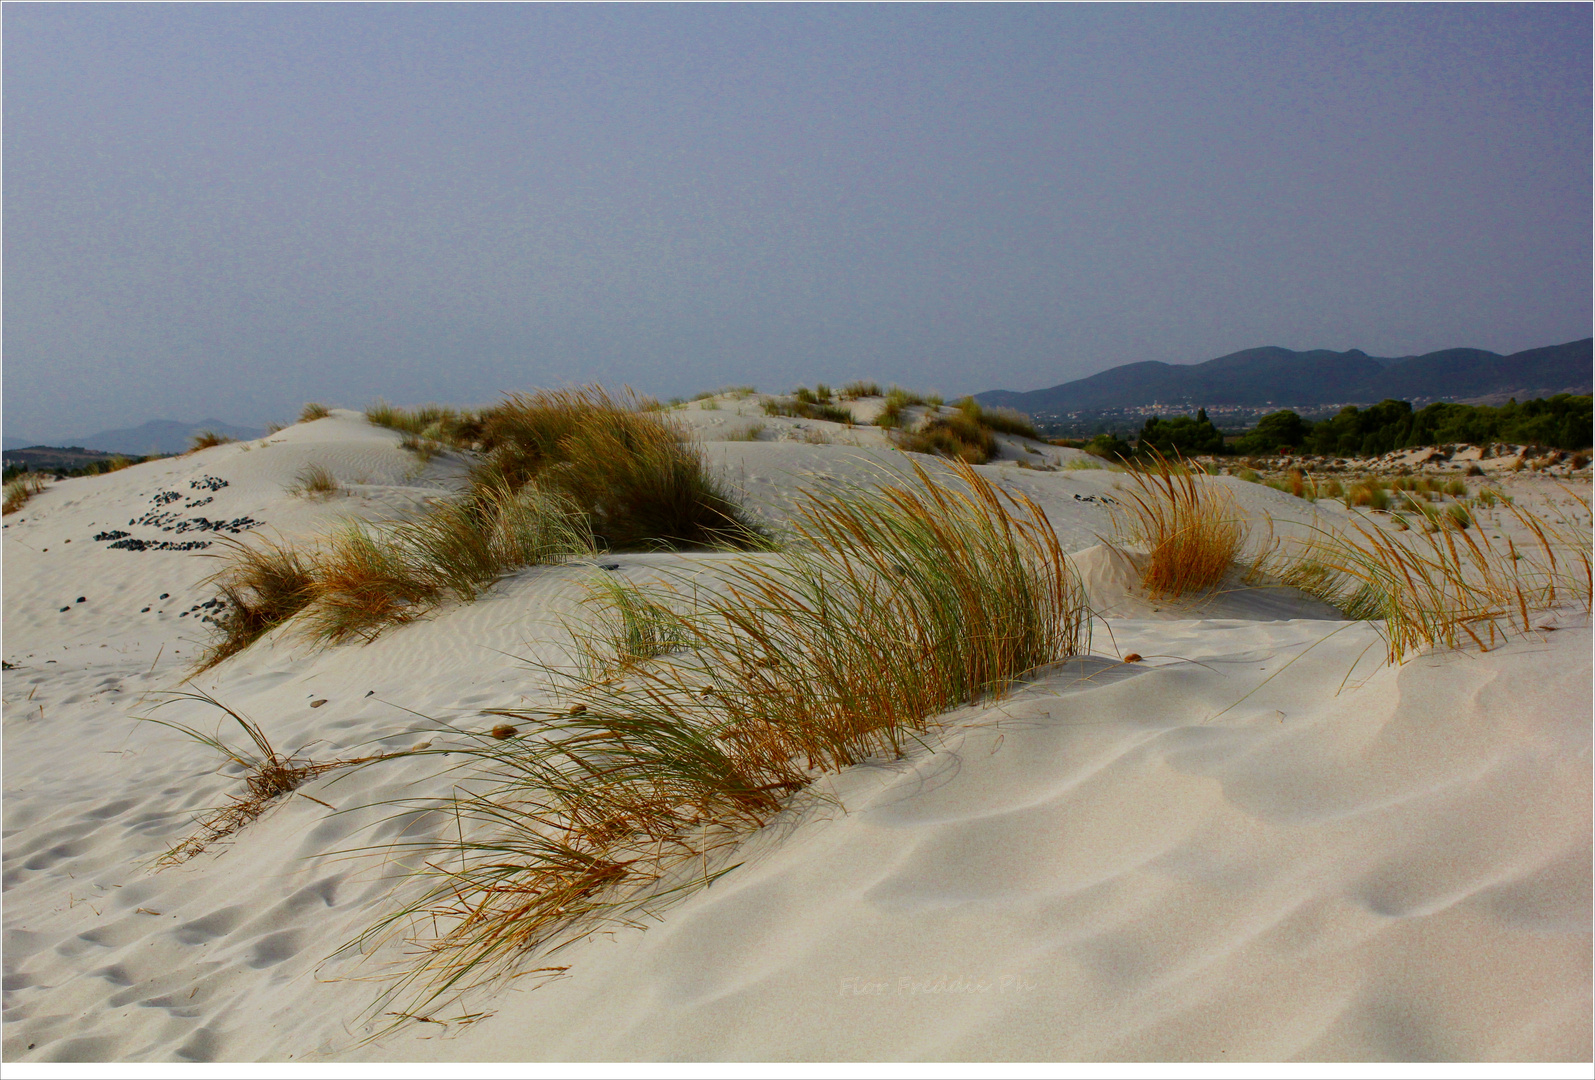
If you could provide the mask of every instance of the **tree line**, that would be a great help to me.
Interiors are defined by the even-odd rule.
[[[1519,403],[1514,399],[1501,406],[1478,406],[1437,402],[1415,411],[1410,402],[1391,399],[1361,409],[1349,405],[1333,416],[1314,422],[1289,409],[1265,414],[1254,427],[1229,442],[1201,408],[1195,416],[1149,417],[1132,443],[1120,434],[1101,434],[1077,446],[1105,457],[1126,457],[1158,451],[1166,456],[1235,454],[1263,456],[1284,453],[1350,457],[1371,457],[1408,447],[1459,443],[1480,444],[1499,442],[1575,451],[1592,447],[1592,395],[1563,394]]]

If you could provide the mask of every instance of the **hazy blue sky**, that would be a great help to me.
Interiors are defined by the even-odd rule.
[[[997,6],[7,5],[4,9],[4,420],[6,433],[52,439],[155,418],[288,419],[303,401],[487,401],[503,390],[601,379],[666,396],[737,381],[770,389],[863,376],[949,393],[1043,387],[1138,359],[1190,362],[1265,343],[1403,355],[1463,344],[1508,352],[1591,333],[1591,10],[1587,5]]]

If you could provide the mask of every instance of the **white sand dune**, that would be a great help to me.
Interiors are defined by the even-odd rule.
[[[253,533],[303,538],[346,516],[394,518],[447,491],[463,465],[447,455],[424,467],[387,432],[344,412],[266,438],[52,486],[5,522],[4,827],[4,1061],[755,1059],[762,1060],[1589,1060],[1591,1056],[1591,629],[1585,614],[1550,613],[1541,634],[1491,651],[1439,652],[1392,669],[1375,632],[1289,590],[1233,590],[1199,605],[1156,604],[1139,595],[1124,559],[1106,548],[1117,476],[1097,469],[1042,471],[1076,455],[1008,440],[1004,461],[982,469],[1045,507],[1100,611],[1090,654],[1039,673],[1008,698],[957,711],[915,754],[830,775],[734,853],[735,870],[661,910],[645,929],[614,928],[536,962],[569,968],[552,981],[523,980],[467,998],[475,1023],[410,1023],[373,1042],[379,981],[405,954],[397,943],[363,959],[335,951],[386,911],[407,885],[375,848],[443,827],[428,816],[396,816],[392,802],[447,794],[446,757],[408,758],[321,777],[197,859],[156,872],[152,864],[240,784],[210,750],[139,715],[217,729],[221,714],[194,700],[150,709],[184,680],[202,646],[211,548],[183,551],[149,547]],[[260,723],[278,748],[325,760],[456,739],[494,723],[482,710],[547,705],[547,688],[526,661],[557,662],[591,565],[517,573],[470,606],[452,606],[364,645],[313,647],[287,627],[188,683]],[[904,467],[876,430],[760,416],[753,400],[678,412],[711,440],[763,422],[762,440],[706,443],[712,462],[774,521],[785,515],[799,486],[829,479],[868,483],[881,467]],[[1290,533],[1348,511],[1226,480],[1248,513]],[[613,555],[634,581],[730,556]],[[326,464],[350,492],[323,502],[285,492],[308,463]],[[1556,490],[1525,477],[1511,481],[1555,513],[1572,512]],[[117,530],[147,549],[111,548]]]

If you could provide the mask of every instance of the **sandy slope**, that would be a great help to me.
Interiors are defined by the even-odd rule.
[[[1099,539],[1109,534],[1113,473],[987,467],[1044,505],[1102,609],[1091,655],[1041,674],[1012,699],[960,712],[910,760],[859,767],[828,779],[736,854],[741,867],[670,908],[650,928],[605,934],[561,952],[562,978],[469,1000],[486,1018],[469,1025],[416,1024],[366,1046],[370,1006],[393,950],[358,963],[333,951],[383,911],[395,886],[379,858],[345,852],[440,827],[378,803],[446,793],[437,758],[409,759],[314,783],[213,852],[156,874],[149,865],[238,784],[204,747],[134,718],[182,680],[198,647],[210,561],[182,551],[114,549],[93,536],[117,529],[150,543],[216,539],[211,528],[174,530],[195,516],[300,536],[345,515],[396,516],[445,490],[458,461],[419,467],[390,434],[342,413],[262,440],[55,486],[5,522],[4,729],[5,1060],[745,1058],[1244,1059],[1589,1059],[1591,1052],[1591,639],[1586,617],[1553,617],[1558,630],[1485,654],[1436,654],[1390,670],[1372,629],[1282,591],[1234,591],[1195,609],[1145,601]],[[480,710],[548,700],[523,658],[560,659],[560,617],[573,617],[588,566],[522,572],[473,604],[388,633],[371,646],[317,649],[283,631],[192,683],[262,723],[277,745],[324,759],[452,738],[439,725],[492,726]],[[758,417],[750,401],[677,413],[711,438],[762,421],[763,442],[708,442],[711,459],[773,519],[815,478],[862,480],[899,458],[869,429]],[[1246,509],[1300,530],[1316,511],[1278,491],[1229,481]],[[353,494],[313,503],[283,491],[307,461],[328,464]],[[614,558],[636,579],[725,557],[631,556]],[[185,702],[153,714],[214,728],[215,710]],[[1047,467],[1073,455],[1013,443],[1007,457]]]

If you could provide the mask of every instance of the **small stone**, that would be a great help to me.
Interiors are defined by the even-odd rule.
[[[364,696],[367,697],[373,696],[375,692],[374,690],[368,690]]]
[[[327,703],[327,699],[315,699],[310,704],[310,708],[319,708]]]
[[[70,610],[70,606],[64,606],[59,609],[61,613],[62,612],[66,612]]]
[[[141,613],[148,613],[151,609],[150,607],[146,607],[141,609]]]
[[[165,599],[169,597],[170,593],[163,593],[159,595],[158,599]]]
[[[569,709],[569,715],[574,716],[584,714],[587,710],[587,705],[578,702]]]
[[[511,725],[498,725],[491,729],[490,734],[496,739],[507,739],[518,734],[518,729]]]
[[[1142,656],[1138,653],[1132,653],[1125,654],[1123,663],[1134,663],[1142,661]]]
[[[86,602],[86,597],[81,596],[76,599],[75,603],[82,603]]]

